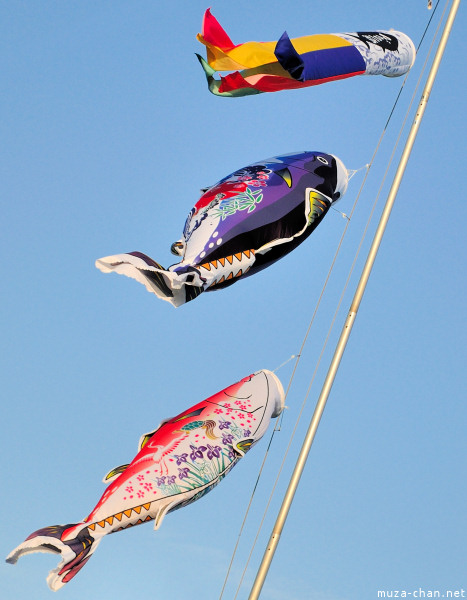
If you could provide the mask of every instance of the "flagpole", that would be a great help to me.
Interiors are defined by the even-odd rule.
[[[260,594],[277,546],[297,488],[321,418],[355,320],[386,226],[419,129],[449,36],[461,0],[453,0],[446,22],[416,113],[382,214],[345,322],[332,359],[306,435],[272,532],[254,583],[249,596],[249,600],[257,600]]]

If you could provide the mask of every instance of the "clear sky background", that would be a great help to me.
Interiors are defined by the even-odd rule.
[[[90,512],[105,488],[100,479],[113,467],[133,459],[141,433],[259,368],[274,369],[298,352],[347,220],[333,210],[306,243],[266,271],[176,309],[146,292],[143,286],[123,276],[101,274],[94,266],[95,258],[138,249],[167,266],[173,262],[169,245],[180,236],[186,216],[203,188],[242,166],[281,153],[315,149],[338,155],[350,170],[369,164],[404,78],[360,77],[301,90],[234,99],[211,96],[194,53],[205,50],[196,40],[207,4],[201,1],[10,1],[0,3],[1,74],[2,327],[1,550],[3,557],[36,528],[79,521]],[[379,590],[467,590],[466,353],[465,47],[466,8],[461,6],[370,281],[262,596],[266,600],[373,600]],[[269,440],[269,433],[209,496],[167,517],[157,533],[149,524],[108,537],[76,578],[58,593],[62,599],[218,599],[241,525]],[[441,2],[402,94],[367,179],[292,384],[280,432],[275,434],[223,597],[234,598],[261,519],[342,290],[443,9]],[[408,34],[417,46],[430,16],[425,2],[236,0],[213,3],[212,11],[235,42],[276,40],[286,29],[291,37],[317,33],[395,28]],[[237,598],[247,598],[354,291],[372,236],[366,238],[281,476]],[[9,600],[42,600],[52,597],[44,578],[58,560],[52,554],[34,554],[0,568],[2,597]],[[337,208],[349,214],[363,181],[364,170],[356,174]],[[372,235],[401,152],[398,148],[370,226]],[[294,365],[291,361],[276,372],[286,388]],[[419,87],[409,118],[410,125],[422,91]]]

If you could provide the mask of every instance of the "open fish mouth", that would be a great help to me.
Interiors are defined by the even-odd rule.
[[[275,406],[271,416],[274,418],[278,417],[282,412],[284,408],[285,404],[285,395],[283,387],[281,382],[274,372],[267,370],[262,370],[268,380],[268,382],[268,383],[273,383],[276,389],[274,398]],[[269,380],[273,380],[271,382]]]
[[[336,190],[334,191],[339,195],[336,201],[342,197],[346,193],[349,179],[348,175],[348,171],[342,161],[335,155],[331,155],[336,162],[337,176]]]

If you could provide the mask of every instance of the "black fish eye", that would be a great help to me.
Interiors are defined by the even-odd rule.
[[[319,156],[317,156],[317,159],[322,163],[326,165],[328,165],[329,164],[327,160],[323,157]]]

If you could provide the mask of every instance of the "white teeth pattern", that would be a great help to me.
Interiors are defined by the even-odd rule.
[[[247,272],[255,262],[255,253],[253,249],[245,251],[206,263],[199,265],[201,275],[206,281],[206,288],[219,284],[231,279],[239,277]]]

